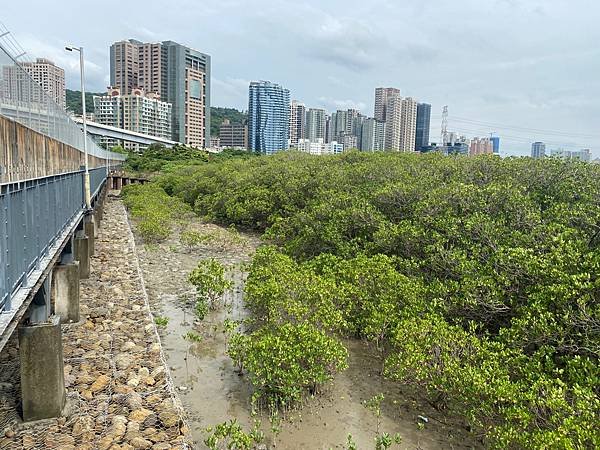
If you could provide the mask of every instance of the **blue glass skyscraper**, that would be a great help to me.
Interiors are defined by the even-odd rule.
[[[431,105],[424,103],[419,103],[417,106],[416,133],[415,146],[415,151],[420,151],[425,148],[429,145],[430,124],[431,112]]]
[[[490,139],[491,143],[492,141],[493,149],[493,153],[495,154],[499,154],[500,144],[500,137],[494,136],[493,135]]]
[[[250,82],[249,91],[248,124],[248,144],[250,150],[267,154],[271,154],[288,149],[290,102],[290,91],[279,85],[268,81]]]

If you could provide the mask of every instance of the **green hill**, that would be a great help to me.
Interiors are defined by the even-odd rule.
[[[218,136],[220,127],[224,119],[229,119],[233,123],[245,123],[247,119],[247,113],[238,110],[233,108],[211,107],[211,136]]]
[[[81,115],[82,110],[81,91],[75,90],[66,89],[66,109],[73,112],[78,115]],[[98,95],[104,95],[104,93],[100,93],[86,92],[86,111],[89,113],[93,112],[93,96]]]

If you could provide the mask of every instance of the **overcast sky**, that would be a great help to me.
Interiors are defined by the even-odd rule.
[[[109,46],[114,41],[130,38],[148,41],[174,40],[212,55],[212,105],[247,109],[248,81],[262,79],[280,83],[291,90],[292,97],[312,106],[331,110],[355,107],[372,116],[374,92],[376,86],[398,86],[403,94],[433,105],[432,141],[439,137],[442,105],[448,105],[450,129],[472,136],[496,132],[501,138],[504,152],[528,153],[532,140],[545,140],[551,148],[579,149],[587,146],[600,158],[600,0],[319,0],[303,1],[173,0],[58,0],[3,1],[0,19],[31,56],[50,58],[67,70],[67,87],[79,89],[77,56],[63,51],[66,42],[85,46],[88,90],[103,91],[109,82]]]

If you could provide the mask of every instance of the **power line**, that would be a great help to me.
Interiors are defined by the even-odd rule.
[[[588,143],[557,141],[553,141],[543,140],[546,144],[554,146],[567,147],[574,147],[589,148],[593,146]],[[531,144],[533,141],[532,139],[524,136],[518,136],[502,134],[500,137],[503,141],[511,141],[521,143]],[[453,128],[454,132],[461,134],[477,134],[481,135],[486,134],[484,130],[469,128],[462,127],[460,128]]]
[[[575,133],[557,130],[538,129],[538,128],[518,126],[478,120],[454,116],[451,116],[449,121],[454,122],[484,126],[496,129],[503,129],[521,132],[533,133],[556,136],[559,137],[567,137],[591,139],[595,139],[600,140],[600,135],[596,135],[580,133]],[[432,114],[433,119],[437,117]]]
[[[548,135],[553,135],[569,137],[582,137],[594,139],[600,139],[600,136],[587,134],[566,132],[562,131],[550,130],[546,130],[533,128],[513,126],[480,121],[468,119],[457,117],[452,117],[452,120],[459,122],[471,124],[488,126],[519,131],[537,133],[542,133]]]

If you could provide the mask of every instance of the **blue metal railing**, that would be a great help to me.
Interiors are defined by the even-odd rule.
[[[76,217],[84,213],[83,170],[74,172],[0,185],[0,311],[11,309],[10,301],[12,294],[21,287],[28,276],[47,255],[49,250],[56,241],[66,230]],[[91,191],[94,196],[98,194],[106,179],[106,168],[90,169],[90,179]]]

